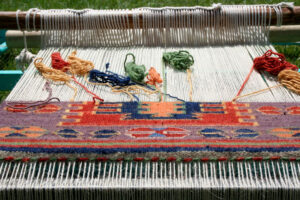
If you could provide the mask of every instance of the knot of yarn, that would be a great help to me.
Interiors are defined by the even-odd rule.
[[[35,58],[34,64],[37,69],[45,79],[54,81],[65,82],[69,82],[71,81],[71,77],[67,75],[67,74],[62,71],[55,69],[47,67],[42,61],[44,60],[41,58],[37,58],[36,60]]]
[[[17,69],[19,69],[23,71],[25,70],[26,66],[26,65],[30,64],[35,57],[37,55],[30,53],[32,52],[27,51],[27,49],[23,49],[17,57],[15,58]]]
[[[278,80],[282,85],[299,95],[300,95],[300,73],[292,70],[282,70],[278,75]]]
[[[163,53],[163,61],[173,68],[180,71],[184,71],[188,69],[194,64],[194,60],[192,55],[187,51],[180,51],[176,52],[169,52]]]
[[[277,76],[282,70],[298,70],[298,68],[297,66],[290,63],[285,60],[285,56],[282,54],[271,51],[273,50],[268,50],[268,51],[263,54],[265,55],[255,58],[253,62],[254,64],[254,68],[257,70],[266,71],[270,74]],[[276,55],[278,57],[273,57],[272,55]]]
[[[89,81],[91,82],[98,83],[108,83],[112,86],[125,86],[130,85],[130,77],[127,76],[127,77],[119,75],[108,70],[109,66],[109,63],[107,63],[106,66],[106,71],[104,72],[94,69],[90,71],[89,77]]]
[[[146,71],[146,67],[143,65],[139,65],[135,64],[135,57],[132,53],[128,53],[126,56],[124,63],[124,66],[126,75],[128,75],[133,82],[140,83],[144,83],[144,79],[147,75]],[[131,55],[133,57],[133,61],[131,62],[126,62],[129,55]]]
[[[70,64],[70,68],[69,70],[72,75],[80,75],[82,76],[86,74],[93,69],[94,69],[94,64],[92,62],[80,59],[81,58],[76,57],[77,52],[75,51],[73,51],[69,57],[68,55],[68,61],[66,61]]]
[[[62,70],[64,72],[68,71],[69,68],[67,66],[71,65],[70,64],[62,59],[62,58],[59,52],[54,52],[51,54],[52,64],[52,68],[59,70]]]
[[[147,77],[148,81],[146,83],[150,85],[154,85],[156,88],[157,84],[162,83],[162,80],[159,73],[156,71],[154,67],[151,67],[149,70]]]

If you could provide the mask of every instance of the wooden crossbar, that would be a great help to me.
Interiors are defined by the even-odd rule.
[[[296,6],[292,9],[288,8],[282,8],[283,17],[282,22],[283,25],[295,25],[300,24],[300,6]],[[0,29],[17,30],[18,28],[16,22],[16,12],[0,11]],[[129,10],[128,14],[118,14],[120,13],[110,14],[113,16],[117,16],[121,15],[125,17],[121,21],[123,28],[128,28],[130,29],[134,27],[133,15]],[[25,29],[25,20],[26,12],[19,12],[19,22],[21,29]],[[216,20],[212,14],[211,16],[211,22],[217,22],[219,26],[229,25],[225,23],[225,19],[220,18]],[[276,13],[274,9],[272,9],[271,18],[271,25],[276,25],[277,21]],[[36,29],[40,29],[41,23],[41,19],[38,13],[35,16],[35,25]],[[101,26],[96,28],[105,29],[119,29],[118,25],[112,27],[107,25],[104,22]],[[71,28],[81,28],[72,23],[68,26],[63,25],[57,27],[60,29],[65,29],[66,27]],[[183,23],[181,24],[172,24],[171,22],[170,27],[178,27],[189,26]],[[139,14],[139,26],[143,28],[143,16]],[[33,27],[33,14],[30,14],[30,27]],[[156,24],[160,27],[164,27],[166,23]],[[210,26],[215,23],[207,23],[207,26]],[[269,20],[269,15],[267,12],[267,20]],[[255,20],[253,20],[252,24],[256,24]],[[97,17],[101,18],[101,14]],[[59,17],[61,16],[56,16]],[[155,28],[157,27],[152,27]]]

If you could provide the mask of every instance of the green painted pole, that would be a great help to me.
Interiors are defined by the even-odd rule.
[[[0,91],[8,91],[13,89],[13,88],[20,78],[22,76],[23,72],[19,70],[0,70]]]

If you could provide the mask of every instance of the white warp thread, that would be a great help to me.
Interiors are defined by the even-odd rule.
[[[246,44],[268,44],[268,35],[270,22],[266,20],[267,13],[271,13],[272,9],[276,11],[278,25],[282,24],[282,12],[281,7],[292,6],[291,4],[282,4],[273,5],[227,5],[215,4],[211,7],[174,7],[152,8],[147,7],[128,10],[94,10],[90,9],[80,10],[73,10],[69,9],[61,10],[52,9],[38,11],[41,17],[42,41],[43,47],[64,47],[68,46],[81,47],[138,46],[190,46]],[[128,30],[129,22],[129,14],[133,21],[132,28]],[[143,25],[140,24],[141,20]]]

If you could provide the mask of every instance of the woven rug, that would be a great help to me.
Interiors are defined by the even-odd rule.
[[[138,160],[183,160],[187,161],[198,160],[220,160],[224,159],[233,160],[262,159],[298,159],[300,152],[300,105],[296,103],[244,103],[222,102],[213,103],[191,102],[127,102],[96,104],[92,102],[72,102],[54,103],[32,109],[23,110],[10,108],[3,101],[0,112],[0,153],[1,159],[84,159],[91,160],[98,159],[115,160],[119,159]]]

